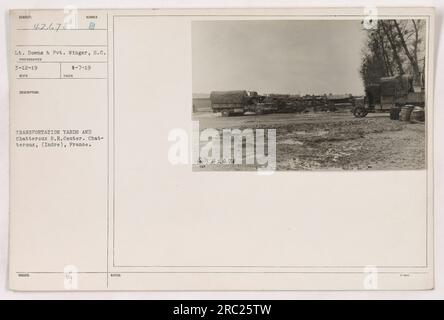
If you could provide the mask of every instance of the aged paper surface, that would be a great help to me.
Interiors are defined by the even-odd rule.
[[[10,12],[11,185],[10,288],[16,290],[414,290],[433,288],[433,66],[434,10],[425,8],[399,8],[335,9],[75,10],[14,10]],[[233,135],[225,140],[224,129]]]

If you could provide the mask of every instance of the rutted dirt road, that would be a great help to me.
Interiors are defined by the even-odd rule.
[[[193,121],[199,121],[200,131],[207,128],[224,129],[244,129],[249,128],[276,129],[276,145],[277,170],[376,170],[394,170],[425,169],[425,123],[412,123],[390,120],[388,114],[370,114],[365,118],[358,119],[348,112],[337,112],[333,113],[322,113],[251,115],[232,117],[222,117],[218,114],[208,113],[193,113]],[[240,165],[200,164],[199,170],[249,170],[256,169],[254,165]]]

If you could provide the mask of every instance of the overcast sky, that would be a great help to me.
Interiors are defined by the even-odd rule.
[[[242,89],[258,91],[260,93],[293,93],[298,94],[315,93],[350,93],[358,95],[363,94],[363,85],[359,73],[362,46],[365,42],[365,34],[359,21],[278,21],[196,21],[192,23],[193,77],[193,93],[208,93],[214,90],[231,90]]]

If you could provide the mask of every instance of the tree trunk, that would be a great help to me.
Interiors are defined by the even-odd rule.
[[[392,49],[393,57],[393,58],[396,63],[398,67],[399,72],[401,75],[405,73],[402,64],[396,45],[394,42],[393,35],[391,34],[391,30],[389,30],[383,21],[380,21],[381,25],[383,30],[386,35]]]
[[[386,70],[387,77],[388,76],[393,76],[393,71],[386,51],[385,48],[384,38],[380,31],[379,27],[377,31],[380,41],[379,39],[382,55],[382,59],[383,59]]]
[[[412,66],[414,75],[414,82],[415,80],[416,82],[419,77],[420,73],[418,64],[416,59],[415,58],[409,51],[403,35],[401,30],[396,20],[393,20],[394,25],[397,31],[398,36],[405,53],[409,60]],[[416,28],[416,23],[415,26]]]

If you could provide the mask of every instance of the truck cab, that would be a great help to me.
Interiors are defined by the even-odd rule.
[[[405,75],[401,75],[399,76],[385,77],[381,78],[379,84],[370,84],[365,89],[366,96],[365,94],[364,106],[360,105],[355,106],[353,110],[355,117],[365,117],[368,113],[383,112],[390,112],[390,116],[392,119],[396,118],[396,114],[399,114],[400,107],[407,105],[412,105],[424,107],[424,92],[423,88],[418,89],[413,86],[413,80],[411,76]]]

